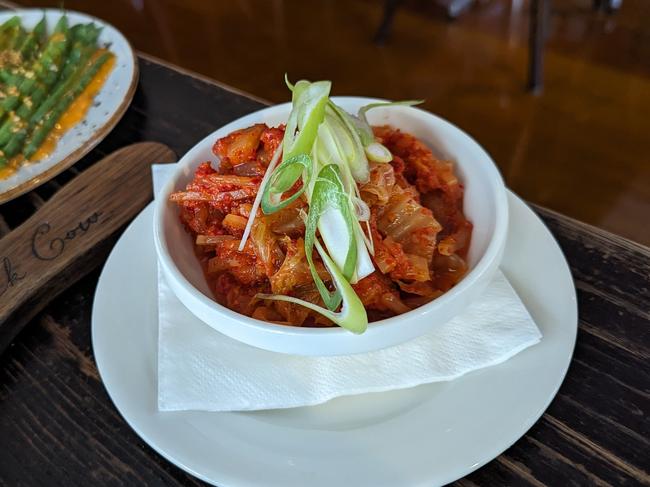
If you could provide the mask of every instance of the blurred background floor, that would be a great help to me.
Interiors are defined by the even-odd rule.
[[[382,47],[371,42],[382,17],[383,1],[377,0],[111,0],[20,0],[24,5],[64,7],[95,14],[120,28],[136,48],[211,77],[276,103],[290,99],[282,78],[286,71],[292,79],[332,79],[335,94],[378,96],[393,99],[425,98],[425,108],[459,125],[483,145],[499,165],[508,185],[524,198],[650,246],[650,3],[646,0],[624,0],[620,11],[610,15],[592,10],[592,0],[554,0],[545,60],[544,91],[538,97],[525,92],[529,2],[521,0],[479,0],[457,20],[450,22],[432,0],[405,0],[397,13],[390,38]]]

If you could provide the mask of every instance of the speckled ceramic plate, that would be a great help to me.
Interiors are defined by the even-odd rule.
[[[137,85],[138,73],[137,60],[129,43],[121,33],[110,25],[92,16],[72,11],[66,11],[70,25],[93,22],[103,27],[99,39],[99,45],[107,45],[116,57],[115,65],[104,85],[97,95],[85,118],[66,132],[50,155],[39,161],[23,165],[14,173],[7,178],[0,180],[0,204],[8,201],[42,184],[74,164],[102,140],[118,122],[128,107]],[[45,13],[47,20],[48,32],[52,29],[63,13],[60,9],[21,9],[0,12],[0,24],[15,14],[20,16],[24,27],[31,30]]]

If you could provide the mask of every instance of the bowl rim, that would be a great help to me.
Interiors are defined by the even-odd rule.
[[[351,332],[341,327],[314,328],[282,325],[260,320],[241,314],[226,307],[197,289],[183,274],[171,257],[167,243],[164,238],[164,220],[165,212],[169,207],[167,197],[172,191],[184,169],[192,164],[196,158],[196,153],[203,149],[206,143],[212,145],[216,133],[231,125],[238,124],[244,119],[263,118],[267,112],[286,109],[292,102],[286,102],[269,106],[245,115],[219,127],[203,138],[184,154],[177,163],[173,173],[156,196],[154,204],[154,240],[157,256],[166,276],[171,277],[203,305],[251,329],[266,333],[297,336],[342,335],[348,336]],[[473,268],[452,288],[432,301],[400,315],[371,322],[364,334],[375,334],[386,328],[391,328],[404,321],[427,315],[455,299],[478,282],[500,256],[507,235],[509,213],[505,183],[495,163],[485,149],[467,133],[452,123],[428,111],[413,106],[396,106],[384,108],[418,112],[420,116],[431,117],[444,128],[456,133],[464,143],[474,147],[483,158],[488,161],[487,170],[490,174],[490,185],[495,195],[495,224],[487,247]],[[332,101],[373,103],[386,100],[380,98],[352,96],[332,96]]]

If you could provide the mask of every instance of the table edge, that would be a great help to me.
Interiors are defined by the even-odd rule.
[[[550,218],[560,221],[564,224],[582,233],[587,233],[599,239],[608,241],[614,244],[625,248],[628,250],[640,253],[646,256],[650,259],[650,247],[646,246],[639,242],[635,241],[593,225],[574,218],[546,207],[529,202],[528,203],[531,207],[543,217]]]
[[[232,86],[220,81],[192,70],[180,66],[174,63],[170,62],[151,54],[136,49],[135,52],[139,58],[158,64],[184,75],[188,76],[201,81],[205,83],[213,85],[237,95],[246,97],[265,105],[272,105],[272,102],[263,98]]]

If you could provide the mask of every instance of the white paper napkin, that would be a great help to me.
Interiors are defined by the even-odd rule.
[[[363,354],[333,357],[305,357],[275,353],[248,346],[219,333],[192,315],[175,296],[160,273],[158,281],[159,309],[158,405],[160,411],[192,410],[231,411],[287,408],[319,404],[339,396],[406,388],[428,383],[455,379],[471,371],[501,363],[523,350],[539,342],[542,335],[516,293],[500,271],[484,294],[461,315],[424,336],[391,348]],[[171,165],[155,165],[153,171],[155,193],[168,176]]]

